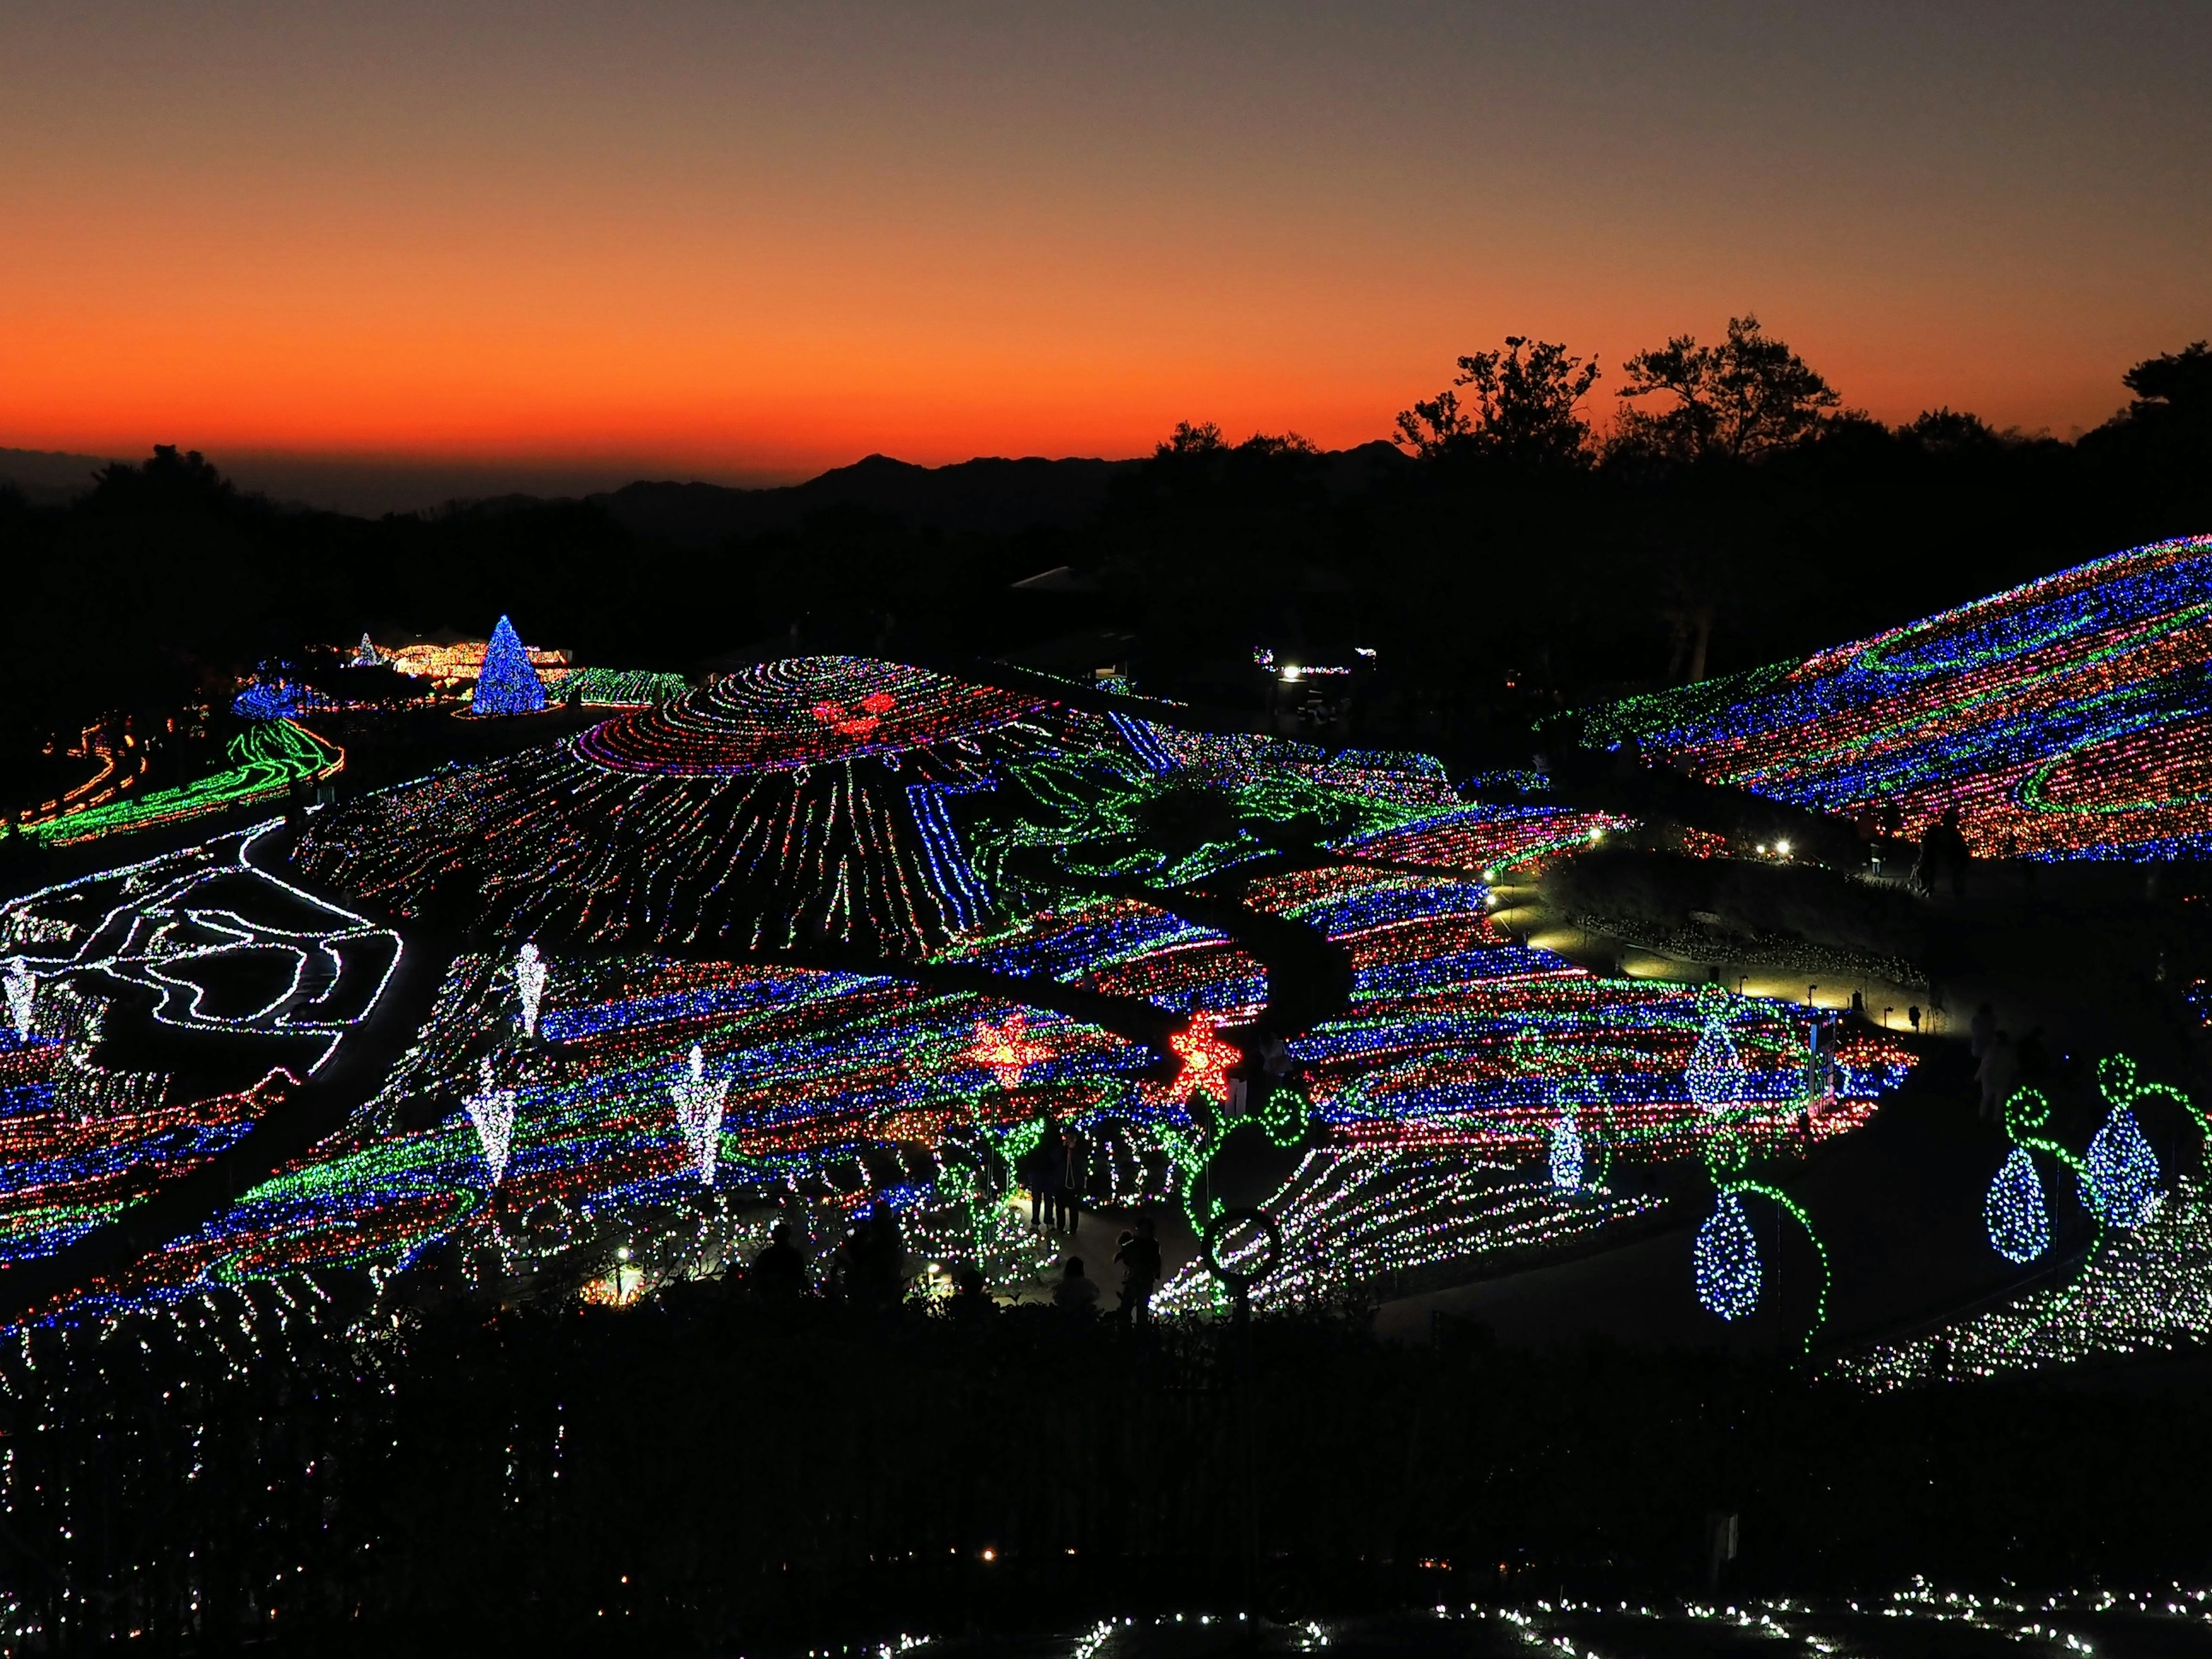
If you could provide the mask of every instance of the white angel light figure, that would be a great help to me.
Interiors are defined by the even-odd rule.
[[[3,986],[10,1019],[19,1039],[27,1042],[32,1032],[37,979],[21,957],[10,959],[3,978],[0,978],[0,986]]]
[[[525,1037],[535,1038],[538,1033],[538,1015],[549,971],[533,940],[522,944],[516,961],[515,974],[520,997],[520,1021]]]
[[[496,1088],[489,1056],[480,1062],[479,1092],[465,1100],[465,1108],[477,1133],[492,1186],[498,1186],[508,1162],[517,1099],[514,1090]]]
[[[672,1089],[677,1121],[703,1182],[711,1187],[714,1178],[720,1132],[730,1079],[708,1077],[702,1048],[696,1043],[690,1052],[687,1073],[678,1079]]]

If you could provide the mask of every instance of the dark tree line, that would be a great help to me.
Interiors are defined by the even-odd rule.
[[[1374,647],[1389,687],[1371,705],[1378,735],[1435,736],[1437,710],[1519,747],[1532,707],[1754,665],[1887,626],[2124,545],[2212,526],[2212,354],[2201,343],[2137,364],[2121,377],[2135,401],[2076,442],[1995,431],[1973,416],[1942,408],[1895,428],[1847,410],[1816,370],[1745,317],[1714,344],[1680,336],[1623,366],[1610,432],[1601,441],[1586,411],[1602,374],[1560,344],[1518,337],[1460,359],[1455,382],[1399,417],[1397,441],[1326,455],[1291,434],[1229,441],[1213,425],[1188,425],[1118,476],[1095,520],[1014,534],[963,532],[833,507],[791,529],[701,548],[637,534],[602,502],[509,501],[373,520],[282,508],[236,489],[200,456],[161,447],[143,465],[111,466],[69,507],[41,510],[0,491],[0,552],[10,601],[0,614],[0,754],[17,758],[112,709],[157,711],[222,690],[237,671],[310,642],[453,629],[481,635],[506,611],[531,638],[611,665],[684,669],[750,643],[927,654],[1008,649],[1052,634],[1103,625],[1135,633],[1139,673],[1164,689],[1204,694],[1257,643],[1311,652]],[[1091,590],[1051,602],[1008,591],[1012,581],[1064,564]]]

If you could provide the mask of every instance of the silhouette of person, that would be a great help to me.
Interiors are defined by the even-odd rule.
[[[792,1230],[787,1223],[778,1222],[771,1230],[770,1243],[755,1257],[749,1276],[753,1291],[764,1300],[785,1303],[797,1300],[805,1291],[806,1263],[804,1255],[792,1241]]]
[[[1924,896],[1933,897],[1945,857],[1944,843],[1941,823],[1930,823],[1923,832],[1911,878],[1912,885]]]
[[[955,1272],[953,1292],[948,1302],[948,1314],[957,1324],[972,1326],[995,1315],[996,1306],[988,1294],[987,1282],[980,1270],[972,1264],[964,1264]]]
[[[1070,1256],[1065,1263],[1062,1276],[1054,1289],[1053,1300],[1055,1306],[1073,1314],[1087,1317],[1095,1307],[1099,1297],[1098,1286],[1085,1275],[1084,1263],[1079,1257]]]
[[[1059,1197],[1059,1224],[1061,1231],[1073,1235],[1076,1231],[1089,1177],[1089,1142],[1079,1130],[1071,1127],[1062,1137],[1062,1158]]]
[[[862,1227],[856,1231],[853,1255],[853,1299],[876,1309],[896,1306],[903,1285],[905,1249],[896,1212],[887,1201],[876,1202]]]
[[[1960,815],[1956,806],[1945,810],[1940,823],[1942,854],[1944,865],[1948,871],[1954,899],[1963,898],[1972,854],[1960,828]]]
[[[1162,1273],[1162,1260],[1152,1219],[1146,1215],[1139,1218],[1133,1233],[1124,1233],[1115,1259],[1122,1269],[1123,1279],[1117,1316],[1124,1324],[1151,1322],[1149,1302]]]
[[[1971,1056],[1978,1062],[1990,1046],[1996,1030],[1996,1015],[1991,1003],[1985,1001],[1978,1006],[1970,1024],[1969,1032],[1969,1049]]]
[[[1981,1091],[1980,1115],[1984,1119],[2002,1121],[2002,1109],[2014,1090],[2018,1073],[2017,1059],[2010,1033],[2002,1029],[1996,1031],[1976,1072]]]
[[[1060,1136],[1048,1119],[1038,1142],[1023,1161],[1023,1178],[1030,1194],[1030,1231],[1057,1226],[1060,1175],[1064,1164],[1064,1151]]]

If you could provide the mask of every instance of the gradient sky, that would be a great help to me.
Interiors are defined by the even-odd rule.
[[[1445,382],[1453,356],[1528,331],[1601,356],[1600,415],[1626,353],[1753,308],[1859,406],[1894,421],[1939,403],[2063,435],[2114,411],[2126,363],[2212,332],[2212,6],[2153,4],[1269,4],[747,5],[724,0],[237,5],[10,0],[0,23],[0,445],[123,455],[173,441],[260,479],[480,476],[489,483],[684,475],[744,481],[797,477],[877,450],[930,463],[985,453],[1139,453],[1179,418],[1304,434],[1332,447],[1385,434],[1394,410]]]

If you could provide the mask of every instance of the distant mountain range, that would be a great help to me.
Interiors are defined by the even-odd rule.
[[[636,534],[698,548],[793,528],[820,513],[842,511],[865,513],[955,533],[1007,534],[1040,527],[1062,528],[1090,522],[1103,507],[1114,480],[1142,465],[1139,459],[983,458],[931,468],[874,454],[799,484],[749,489],[696,482],[642,481],[584,496]],[[88,489],[94,471],[107,464],[95,457],[0,448],[0,484],[12,484],[34,502],[59,505]],[[1407,463],[1393,446],[1380,441],[1323,456],[1325,483],[1332,496],[1354,494]],[[462,513],[489,516],[525,508],[559,497],[508,493],[459,505]]]
[[[633,532],[698,547],[793,527],[821,511],[860,510],[953,532],[1009,533],[1039,527],[1065,527],[1089,522],[1103,506],[1113,481],[1143,464],[1138,459],[985,458],[930,468],[876,454],[796,485],[749,489],[697,483],[641,482],[586,498],[606,509]],[[1332,495],[1355,494],[1407,461],[1394,446],[1379,441],[1324,455],[1325,481]]]
[[[1090,520],[1103,504],[1112,479],[1139,465],[1133,460],[984,458],[933,469],[874,454],[796,485],[747,489],[706,483],[641,481],[588,497],[635,533],[697,547],[792,528],[823,511],[854,510],[957,532],[1006,533],[1041,526],[1066,526]]]

